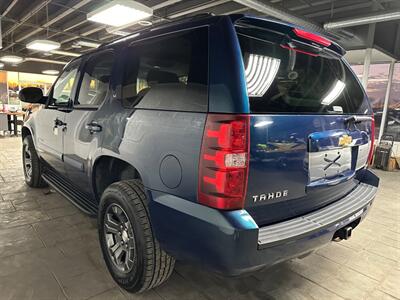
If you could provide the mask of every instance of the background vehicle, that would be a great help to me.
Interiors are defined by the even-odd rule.
[[[159,27],[104,46],[71,62],[58,78],[48,97],[43,97],[39,89],[29,88],[20,93],[21,100],[44,103],[42,109],[32,114],[23,129],[26,182],[32,186],[40,186],[47,182],[87,213],[98,215],[100,240],[105,260],[114,279],[124,288],[134,292],[143,291],[161,284],[172,272],[175,258],[193,261],[225,274],[236,275],[251,271],[308,253],[332,240],[348,239],[352,231],[365,216],[376,193],[378,178],[366,169],[373,145],[373,123],[372,112],[363,89],[342,57],[344,51],[336,44],[324,38],[283,23],[236,15],[232,16],[204,16]]]

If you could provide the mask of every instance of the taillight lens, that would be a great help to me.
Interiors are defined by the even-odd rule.
[[[249,148],[249,116],[245,115],[208,114],[203,138],[199,168],[199,177],[198,198],[199,202],[205,205],[219,209],[238,209],[243,208],[246,193],[248,172]]]
[[[368,164],[372,164],[373,157],[374,151],[375,133],[375,122],[374,117],[372,114],[371,127],[371,136],[370,134],[371,142],[370,149],[368,157],[368,161],[367,162]]]
[[[326,47],[329,47],[332,43],[331,41],[319,35],[297,28],[294,28],[293,31],[297,36],[305,39],[319,44]]]

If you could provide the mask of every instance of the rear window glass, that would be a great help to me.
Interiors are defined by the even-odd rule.
[[[298,49],[294,50],[288,46],[286,36],[275,32],[261,29],[241,27],[236,27],[243,58],[251,112],[256,113],[313,113],[364,114],[369,112],[369,108],[364,98],[364,94],[357,80],[346,64],[337,56],[327,51],[323,51],[317,54]]]

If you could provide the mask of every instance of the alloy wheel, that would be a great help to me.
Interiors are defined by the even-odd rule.
[[[107,245],[108,253],[114,265],[120,272],[129,273],[133,268],[135,264],[136,254],[136,246],[134,236],[134,234],[131,223],[126,213],[122,207],[114,203],[109,205],[106,211],[104,221],[104,230],[105,240]]]
[[[25,146],[24,149],[23,158],[25,175],[29,181],[32,176],[32,156],[31,152],[27,146]]]

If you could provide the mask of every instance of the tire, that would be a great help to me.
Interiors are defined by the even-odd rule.
[[[46,182],[42,179],[42,165],[35,149],[31,134],[24,138],[23,143],[22,155],[24,175],[26,184],[31,187],[38,188],[47,186]]]
[[[139,293],[153,288],[165,282],[173,272],[175,260],[160,248],[159,244],[154,236],[150,221],[146,195],[143,186],[139,180],[127,180],[111,184],[104,192],[102,196],[99,209],[98,222],[99,237],[101,249],[108,269],[114,279],[121,287],[130,292]],[[122,250],[121,251],[121,247],[126,247]]]

